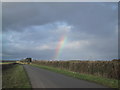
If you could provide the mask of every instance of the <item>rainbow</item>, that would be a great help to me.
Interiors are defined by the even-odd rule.
[[[59,59],[60,53],[61,55],[62,50],[64,47],[65,43],[67,39],[67,36],[65,35],[63,35],[60,39],[56,49],[55,51],[55,55],[54,60],[55,60]]]

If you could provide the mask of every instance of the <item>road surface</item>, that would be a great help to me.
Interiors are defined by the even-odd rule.
[[[28,74],[28,76],[31,82],[32,86],[32,88],[106,88],[106,87],[95,83],[87,82],[89,81],[79,80],[75,78],[70,77],[60,74],[50,71],[43,69],[42,69],[28,65],[23,65]]]

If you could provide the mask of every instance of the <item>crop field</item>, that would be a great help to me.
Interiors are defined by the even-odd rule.
[[[16,61],[4,60],[0,62],[0,64],[9,64],[16,63]]]
[[[40,68],[49,70],[55,72],[63,74],[67,76],[73,77],[75,78],[84,80],[97,83],[102,85],[107,86],[111,88],[118,88],[119,85],[118,80],[120,76],[120,71],[119,73],[120,67],[120,62],[117,61],[119,60],[105,61],[79,61],[75,60],[69,61],[54,61],[36,60],[31,61],[33,62],[28,63],[28,61],[26,60],[21,60],[23,61],[15,62],[6,62],[9,64],[2,64],[2,66],[3,74],[2,72],[3,78],[2,76],[3,82],[2,87],[5,88],[31,88],[31,82],[27,75],[28,75],[25,70],[23,66],[25,65],[23,64],[29,64],[26,66],[31,66]],[[29,70],[31,68],[28,68],[28,69]],[[4,63],[6,63],[5,61]],[[29,75],[31,75],[30,73]]]
[[[50,66],[58,68],[67,70],[80,73],[84,74],[88,74],[92,75],[99,76],[112,79],[118,79],[120,76],[120,71],[119,73],[120,67],[120,62],[116,61],[34,61],[31,63],[35,64],[42,65]]]

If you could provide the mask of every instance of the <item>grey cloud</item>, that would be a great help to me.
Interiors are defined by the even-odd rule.
[[[71,49],[64,48],[59,58],[60,59],[84,59],[92,57],[96,57],[94,59],[100,58],[104,59],[108,59],[117,58],[117,50],[118,48],[116,28],[117,26],[117,14],[118,16],[116,5],[117,7],[117,3],[82,3],[84,2],[78,3],[46,3],[17,3],[13,2],[15,3],[3,3],[3,35],[3,57],[4,59],[15,58],[23,58],[27,56],[30,56],[35,58],[48,59],[53,59],[55,53],[55,49],[63,33],[61,27],[59,31],[59,26],[62,26],[62,24],[66,26],[72,26],[72,27],[66,36],[67,36],[68,43],[72,43],[71,42],[83,40],[84,41],[88,41],[90,44],[86,46],[83,45],[82,48],[74,49],[74,47],[70,48]],[[47,48],[45,49],[34,49],[40,46],[40,48]],[[47,49],[50,48],[52,49]]]
[[[20,31],[22,27],[28,27],[31,25],[42,25],[44,24],[53,22],[58,21],[66,21],[66,22],[74,24],[79,26],[80,25],[84,27],[87,27],[85,26],[86,24],[88,28],[94,27],[92,26],[96,25],[100,27],[97,28],[99,28],[103,25],[105,21],[110,20],[107,22],[115,22],[113,21],[117,14],[113,14],[118,11],[115,10],[111,12],[112,8],[108,6],[112,4],[114,5],[116,3],[105,3],[109,5],[105,6],[101,6],[101,4],[97,3],[3,3],[3,30],[7,29],[9,27],[13,28],[16,30],[20,29]],[[90,22],[94,21],[94,23],[90,23]],[[110,8],[105,8],[108,7]],[[109,18],[108,16],[109,14]]]

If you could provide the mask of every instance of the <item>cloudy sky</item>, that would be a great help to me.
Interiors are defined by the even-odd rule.
[[[100,60],[98,59],[105,60],[110,60],[116,58],[118,58],[118,25],[118,6],[117,8],[118,3],[116,2],[108,2],[104,3],[100,2],[96,3],[92,2],[81,2],[77,3],[69,2],[60,2],[56,3],[52,2],[48,2],[44,3],[40,2],[28,3],[22,2],[17,3],[13,2],[13,3],[4,2],[2,5],[2,20],[3,18],[2,25],[2,31],[3,29],[2,38],[3,43],[2,41],[3,47],[2,45],[3,52],[2,50],[3,59],[21,59],[27,57],[31,57],[35,59],[46,60]],[[62,37],[63,41],[61,43],[60,41]]]

